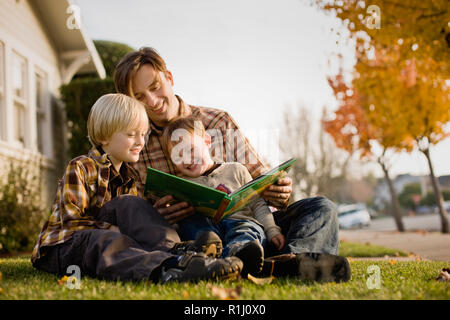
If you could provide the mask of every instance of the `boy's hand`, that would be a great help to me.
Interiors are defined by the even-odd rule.
[[[271,241],[278,250],[281,251],[283,248],[285,244],[285,239],[284,235],[280,233],[272,238]]]
[[[187,202],[183,202],[173,203],[174,198],[170,195],[161,198],[155,202],[154,207],[170,224],[173,224],[193,214],[194,214],[194,207],[190,206]]]
[[[268,203],[270,205],[280,209],[286,207],[292,192],[292,179],[288,177],[280,179],[274,184],[268,187],[262,194],[262,196]]]

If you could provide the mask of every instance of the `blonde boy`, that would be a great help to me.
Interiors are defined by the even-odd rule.
[[[211,278],[213,273],[233,266],[233,272],[238,272],[240,262],[232,261],[214,261],[215,268],[192,268],[192,261],[197,260],[206,261],[205,256],[200,254],[176,255],[169,250],[180,241],[176,232],[146,200],[137,197],[136,182],[140,175],[128,165],[138,160],[149,127],[148,118],[144,106],[135,100],[122,94],[108,94],[99,98],[91,109],[87,123],[89,139],[93,147],[88,154],[77,157],[70,161],[63,177],[59,182],[51,216],[44,226],[36,242],[31,259],[34,267],[45,271],[62,275],[69,272],[68,266],[77,266],[82,275],[115,280],[151,280],[165,282],[173,280],[183,281]],[[232,271],[224,274],[231,275]]]

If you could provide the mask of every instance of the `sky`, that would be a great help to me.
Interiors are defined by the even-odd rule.
[[[72,0],[80,8],[82,25],[90,38],[115,41],[127,44],[136,49],[145,46],[153,47],[161,54],[174,77],[174,91],[186,102],[193,105],[218,108],[229,112],[261,155],[275,165],[281,154],[272,152],[276,149],[278,139],[289,138],[281,136],[283,113],[302,105],[308,108],[314,118],[318,120],[323,106],[330,110],[336,109],[336,102],[326,77],[335,73],[338,68],[334,58],[337,52],[344,56],[344,69],[350,70],[355,61],[352,41],[340,41],[332,30],[342,29],[341,36],[345,38],[346,30],[342,28],[339,20],[325,14],[309,4],[308,0],[128,0]],[[393,175],[408,173],[417,175],[429,173],[425,157],[416,152],[411,154],[399,154],[394,156],[391,171]],[[432,148],[431,153],[437,175],[450,174],[450,138]],[[377,165],[367,166],[377,176],[383,176]]]

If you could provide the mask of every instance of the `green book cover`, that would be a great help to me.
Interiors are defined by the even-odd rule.
[[[222,191],[215,189],[148,167],[145,188],[145,194],[149,197],[155,199],[168,195],[172,195],[177,202],[189,202],[197,212],[213,218],[213,222],[217,222],[226,217],[227,217],[240,210],[254,200],[270,185],[279,179],[285,176],[296,159],[292,158],[249,182],[233,192],[229,195]]]

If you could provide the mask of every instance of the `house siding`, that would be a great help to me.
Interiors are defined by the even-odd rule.
[[[48,206],[52,202],[56,189],[56,181],[61,176],[64,165],[67,160],[65,156],[65,146],[64,113],[62,109],[62,105],[59,101],[59,88],[61,84],[61,77],[58,56],[58,51],[48,33],[37,12],[27,0],[0,0],[0,41],[4,46],[5,90],[2,113],[3,138],[0,142],[0,177],[4,177],[9,168],[9,162],[29,161],[40,157],[44,175],[44,182],[42,199]],[[11,81],[12,77],[12,57],[15,53],[26,59],[27,67],[27,117],[26,121],[27,127],[27,142],[24,147],[16,145],[13,140],[13,102]],[[44,128],[46,145],[45,154],[40,154],[37,149],[36,101],[35,90],[35,74],[38,70],[44,72],[46,76],[46,103],[47,115]]]

